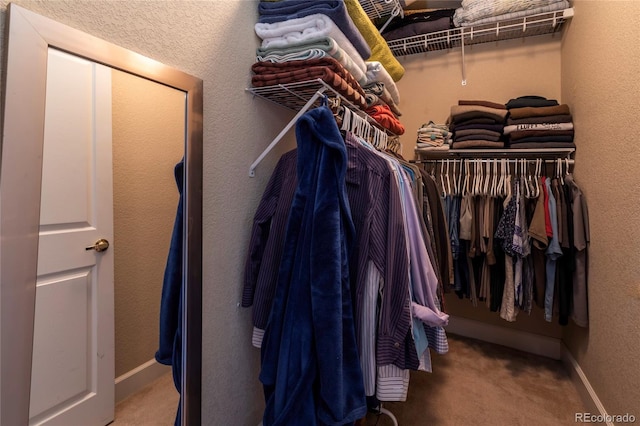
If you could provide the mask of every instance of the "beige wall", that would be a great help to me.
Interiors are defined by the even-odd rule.
[[[401,138],[403,157],[413,159],[417,130],[421,124],[429,122],[444,123],[448,116],[452,105],[456,105],[459,99],[481,99],[504,103],[512,98],[525,95],[539,95],[559,100],[561,93],[560,63],[561,37],[548,35],[524,40],[514,40],[470,46],[465,49],[465,61],[466,85],[462,85],[462,61],[460,48],[447,52],[435,52],[407,56],[399,58],[406,71],[405,75],[398,83],[401,98],[400,109],[403,114],[400,118],[407,130]],[[500,319],[497,313],[492,312],[482,303],[474,308],[468,299],[459,300],[454,294],[446,295],[446,310],[452,315],[477,320],[485,323],[557,338],[561,338],[562,330],[556,322],[548,323],[543,319],[543,311],[535,307],[530,316],[520,312],[516,322],[510,323]]]
[[[253,214],[272,170],[281,153],[295,145],[291,134],[256,168],[256,178],[248,178],[248,168],[292,116],[290,112],[245,93],[258,41],[253,30],[257,17],[256,2],[243,0],[195,1],[132,1],[126,2],[70,0],[66,1],[32,1],[18,0],[17,4],[66,24],[175,67],[204,80],[204,171],[203,300],[203,425],[257,425],[261,417],[263,408],[263,393],[258,380],[259,368],[259,351],[251,347],[250,310],[238,308],[241,295],[242,270]],[[0,0],[0,38],[3,34],[7,0]]]
[[[640,414],[640,299],[640,174],[638,170],[640,160],[638,107],[640,59],[640,1],[614,1],[600,2],[579,0],[574,3],[575,15],[564,37],[562,49],[562,100],[571,105],[576,129],[576,177],[588,199],[591,230],[589,292],[590,329],[584,330],[571,326],[564,332],[564,340],[610,414]]]
[[[407,131],[401,138],[404,158],[413,158],[417,130],[422,124],[431,120],[438,123],[443,123],[449,115],[451,106],[456,104],[461,99],[483,99],[503,103],[514,97],[530,94],[535,94],[551,98],[559,98],[561,93],[560,78],[560,37],[547,35],[523,40],[513,40],[469,46],[465,48],[466,85],[462,85],[462,62],[460,49],[411,55],[399,58],[406,71],[404,77],[397,83],[400,93],[401,120]]]
[[[173,173],[175,164],[181,160],[184,152],[184,119],[185,97],[184,93],[114,69],[112,73],[113,97],[113,170],[114,200],[115,317],[115,373],[117,377],[152,359],[158,347],[158,326],[163,277],[179,197]]]
[[[564,336],[610,413],[633,411],[639,416],[638,320],[640,316],[638,278],[640,221],[637,216],[639,149],[630,134],[640,134],[635,109],[637,93],[639,2],[577,2],[575,19],[562,48],[562,59],[556,43],[543,43],[530,49],[534,39],[526,40],[527,50],[519,47],[520,40],[475,48],[467,57],[467,87],[460,87],[460,58],[455,52],[435,59],[415,57],[403,59],[408,75],[399,83],[408,134],[403,139],[404,155],[411,158],[416,128],[427,119],[445,120],[447,108],[460,97],[476,97],[505,101],[514,96],[535,92],[550,97],[560,97],[571,105],[576,117],[578,152],[577,176],[589,199],[592,229],[590,298],[591,326],[588,336],[571,330]],[[285,149],[294,146],[290,136],[258,167],[256,179],[247,178],[248,167],[292,115],[244,93],[257,41],[252,29],[257,17],[255,1],[217,1],[201,2],[122,2],[90,1],[17,1],[23,6],[90,33],[179,68],[204,80],[204,216],[203,423],[209,425],[256,425],[262,413],[262,393],[257,379],[259,352],[250,348],[250,312],[236,307],[241,293],[242,265],[252,216],[275,161]],[[5,16],[6,0],[0,0],[0,38]],[[612,17],[606,25],[598,21],[601,14]]]

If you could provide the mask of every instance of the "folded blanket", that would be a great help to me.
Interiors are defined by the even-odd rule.
[[[572,122],[566,122],[561,123],[523,123],[523,124],[504,126],[504,134],[508,135],[513,132],[522,131],[530,131],[534,132],[556,130],[554,131],[565,130],[573,130],[574,126]]]
[[[559,135],[537,136],[529,136],[520,138],[516,140],[510,139],[510,144],[513,145],[518,143],[531,142],[573,142],[574,138],[573,133],[569,135]]]
[[[419,154],[419,153],[423,152],[442,151],[447,151],[450,149],[450,145],[446,144],[445,145],[439,146],[419,146],[421,145],[416,146],[415,152]]]
[[[498,122],[504,122],[508,113],[506,109],[505,110],[476,105],[453,105],[451,108],[451,118],[454,123],[468,119],[475,118],[490,118],[495,120]]]
[[[405,133],[405,128],[386,105],[376,105],[370,108],[367,108],[365,112],[369,115],[384,128],[389,130],[393,133],[397,135],[401,135]]]
[[[560,1],[560,2],[545,6],[541,6],[536,8],[489,17],[475,21],[463,23],[461,27],[477,26],[487,24],[492,24],[496,22],[503,22],[517,19],[519,20],[527,16],[552,12],[565,9],[571,7],[569,2],[565,0]]]
[[[395,57],[389,48],[385,40],[381,35],[357,0],[344,0],[348,12],[354,23],[364,38],[371,49],[370,61],[376,61],[381,63],[394,81],[399,81],[404,74],[405,70]]]
[[[306,41],[315,40],[321,37],[331,37],[346,54],[352,58],[362,57],[353,45],[341,30],[328,16],[321,14],[315,14],[300,18],[294,19],[287,21],[272,23],[259,23],[255,24],[255,32],[262,40],[261,48],[283,48],[293,45],[297,45]]]
[[[471,149],[476,148],[480,149],[485,148],[498,148],[496,149],[504,148],[504,142],[499,141],[497,142],[493,141],[481,140],[466,140],[468,141],[454,142],[452,146],[453,149]]]
[[[367,68],[366,79],[367,77],[367,86],[376,82],[382,82],[389,93],[396,104],[400,104],[400,98],[398,89],[394,81],[384,66],[380,62],[370,61],[366,62]]]
[[[382,34],[383,38],[388,41],[411,37],[447,30],[452,27],[451,18],[442,18],[432,21],[418,21],[407,24],[391,30],[387,29]]]
[[[530,14],[541,13],[533,11],[543,8],[547,8],[567,2],[564,0],[463,0],[460,8],[457,9],[453,17],[454,25],[459,26],[478,25],[481,20],[509,14],[520,13]]]
[[[341,77],[359,93],[364,97],[365,95],[364,91],[351,74],[347,72],[343,66],[339,62],[332,58],[320,58],[311,60],[299,61],[291,61],[283,63],[259,62],[254,63],[251,68],[252,72],[256,74],[270,74],[286,72],[291,72],[303,70],[314,67],[326,67]]]
[[[479,129],[490,130],[495,132],[502,133],[504,128],[504,124],[493,124],[473,123],[475,124],[455,125],[453,128],[454,131],[466,130],[471,129]]]
[[[554,106],[559,105],[558,100],[549,99],[539,96],[522,96],[517,98],[509,100],[506,104],[506,108],[508,109],[526,107],[539,107]]]
[[[556,123],[567,123],[572,122],[572,118],[571,114],[565,114],[563,115],[557,115],[534,117],[527,117],[519,119],[514,119],[510,116],[507,120],[507,125],[533,124]]]
[[[461,136],[457,136],[453,139],[454,143],[471,140],[485,140],[495,142],[501,141],[500,136],[481,134],[469,134],[471,135]]]
[[[370,48],[357,27],[354,24],[345,6],[344,1],[332,0],[287,0],[276,2],[260,2],[258,7],[259,15],[259,23],[273,23],[291,20],[317,14],[322,14],[329,17],[349,40],[363,59],[369,59],[371,52]]]
[[[500,138],[501,134],[500,132],[490,131],[492,130],[481,129],[468,129],[456,131],[454,136],[454,140],[459,140],[457,138],[472,135],[476,135],[489,136],[493,138]]]
[[[504,126],[503,120],[499,119],[485,117],[481,117],[483,116],[460,119],[455,122],[451,121],[453,117],[449,116],[450,124],[451,129],[455,131],[456,129],[463,128],[468,126],[485,125],[491,125]]]
[[[511,148],[516,149],[536,149],[559,148],[576,148],[575,143],[571,142],[524,142],[526,143],[511,144]]]
[[[483,106],[491,108],[500,109],[506,109],[506,105],[484,100],[459,100],[457,105],[470,105]]]
[[[518,119],[530,117],[535,117],[555,115],[565,115],[570,114],[570,110],[568,104],[563,104],[558,106],[538,107],[532,107],[514,108],[509,110],[510,116],[513,119]]]
[[[347,83],[344,79],[327,67],[320,66],[316,67],[310,67],[293,71],[270,74],[253,75],[251,82],[254,87],[260,87],[305,81],[317,79],[321,79],[350,101],[361,109],[366,109],[366,102],[363,95],[351,85]]]
[[[387,104],[396,115],[400,116],[402,115],[388,90],[386,88],[384,83],[380,82],[375,82],[363,86],[364,92],[375,95]]]
[[[261,47],[257,49],[257,58],[259,61],[282,62],[319,58],[329,56],[335,59],[342,64],[345,69],[350,72],[361,85],[365,83],[366,79],[366,65],[360,56],[353,58],[346,53],[331,37],[320,37],[320,38],[308,40],[300,44],[287,46],[287,47],[276,49],[266,49]]]
[[[375,105],[385,105],[389,107],[394,114],[394,115],[398,117],[402,115],[401,113],[394,104],[391,105],[386,103],[383,99],[376,95],[365,91],[365,99],[367,103],[367,109]]]

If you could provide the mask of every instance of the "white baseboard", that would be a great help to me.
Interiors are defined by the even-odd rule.
[[[135,393],[158,378],[171,371],[171,367],[164,365],[158,363],[154,358],[126,373],[120,376],[115,379],[115,402],[116,404],[131,395]]]
[[[563,343],[562,348],[562,360],[570,375],[572,380],[578,391],[585,406],[587,412],[599,415],[606,419],[608,417],[606,410],[586,376],[579,365],[566,346]],[[604,423],[608,426],[614,426],[613,422],[608,421]]]
[[[504,327],[488,324],[478,321],[465,318],[453,316],[449,318],[449,325],[445,328],[446,332],[476,339],[547,357],[560,361],[562,352],[560,339],[550,337]]]

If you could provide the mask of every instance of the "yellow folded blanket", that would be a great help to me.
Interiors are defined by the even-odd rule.
[[[372,61],[377,61],[382,64],[394,81],[398,81],[403,77],[405,70],[393,55],[387,44],[386,40],[382,37],[377,29],[373,24],[360,4],[357,0],[345,0],[345,5],[351,18],[371,49],[371,57],[367,60]]]

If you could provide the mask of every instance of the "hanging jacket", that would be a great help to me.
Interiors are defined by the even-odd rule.
[[[159,341],[159,347],[154,358],[161,364],[172,366],[173,378],[176,389],[180,392],[181,388],[182,335],[181,319],[182,315],[182,283],[183,225],[183,205],[184,201],[183,190],[184,158],[174,167],[174,172],[176,183],[180,196],[172,233],[168,257],[164,274],[160,308]],[[181,425],[180,402],[175,421],[176,426]]]
[[[297,122],[296,129],[298,148],[297,176],[298,182],[288,219],[284,248],[275,294],[262,345],[260,379],[264,386],[266,406],[263,418],[263,426],[292,425],[349,425],[366,415],[366,405],[361,367],[359,363],[352,310],[348,268],[350,244],[355,233],[346,192],[345,179],[347,162],[346,147],[329,107],[323,106],[305,113]]]

